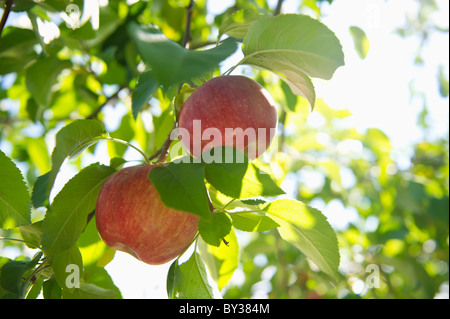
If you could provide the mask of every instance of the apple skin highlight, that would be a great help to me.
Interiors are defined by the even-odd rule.
[[[181,142],[188,153],[195,157],[199,157],[203,153],[216,146],[231,146],[243,152],[251,159],[257,158],[266,151],[276,134],[278,120],[276,106],[269,93],[257,82],[244,76],[228,76],[215,77],[204,84],[194,91],[184,103],[179,115],[179,129],[188,132],[188,136],[180,136]],[[211,138],[210,134],[204,132],[209,129],[211,133],[217,133],[218,138]],[[235,130],[235,136],[226,133]],[[196,127],[196,123],[200,124],[202,128]]]
[[[95,216],[98,231],[103,241],[111,248],[125,252],[148,264],[157,265],[166,263],[182,254],[192,242],[197,232],[199,217],[189,213],[173,209],[164,205],[156,189],[148,178],[149,172],[157,165],[143,165],[124,168],[107,179],[101,189],[97,200]]]

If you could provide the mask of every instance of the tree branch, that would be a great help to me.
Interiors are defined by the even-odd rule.
[[[0,22],[0,37],[1,39],[1,35],[4,28],[10,12],[13,4],[13,0],[6,0],[5,4],[5,8],[1,19]]]
[[[186,47],[188,43],[192,40],[191,32],[191,28],[192,16],[194,4],[194,0],[190,0],[190,2],[189,4],[186,8],[186,22],[184,34],[181,45],[184,47]]]
[[[95,109],[90,115],[85,118],[88,119],[95,119],[99,113],[103,108],[104,107],[111,102],[111,100],[115,99],[117,98],[119,93],[123,88],[124,87],[120,87],[114,94],[107,98],[107,100],[102,104]]]
[[[273,14],[275,16],[280,14],[281,13],[281,9],[283,1],[284,0],[278,0],[277,5]]]
[[[172,141],[170,137],[171,135],[169,132],[169,134],[161,147],[152,155],[147,159],[150,161],[156,158],[156,162],[161,162],[165,161],[168,153],[168,150]],[[172,127],[171,131],[176,128],[177,124],[177,122],[175,121]]]

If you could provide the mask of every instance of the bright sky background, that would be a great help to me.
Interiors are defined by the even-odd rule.
[[[438,65],[444,64],[448,77],[449,39],[447,34],[440,34],[431,38],[424,52],[425,67],[413,66],[414,54],[418,42],[416,38],[405,39],[393,34],[393,30],[404,25],[406,11],[416,12],[416,2],[412,0],[397,1],[367,0],[337,0],[330,6],[324,5],[322,22],[335,32],[343,45],[346,62],[346,66],[339,68],[331,81],[313,81],[317,92],[317,96],[323,98],[327,104],[334,108],[350,110],[353,115],[347,119],[349,127],[355,127],[361,131],[371,127],[379,128],[387,134],[394,147],[394,155],[402,169],[409,167],[410,144],[423,139],[423,133],[417,125],[417,116],[422,110],[421,100],[410,101],[409,81],[413,78],[417,80],[414,85],[418,90],[426,92],[428,99],[429,122],[433,136],[442,136],[448,134],[449,124],[448,99],[441,98],[438,91],[437,76]],[[166,298],[165,284],[167,273],[170,263],[160,266],[149,266],[124,253],[118,252],[113,260],[106,268],[125,298]],[[356,54],[348,28],[353,25],[362,28],[366,33],[370,42],[370,50],[366,60],[361,60]],[[339,219],[328,216],[333,226],[339,229],[357,217],[356,212],[347,209],[338,203],[333,203],[326,209],[334,211],[340,210]],[[434,18],[441,26],[448,27],[449,15],[449,2],[445,0],[437,0],[442,10]],[[214,15],[233,4],[235,0],[209,0],[209,12]],[[63,166],[63,171],[57,176],[60,186],[77,172],[69,166]],[[298,6],[299,0],[286,0],[283,6],[283,12],[294,12],[290,8]],[[231,65],[240,59],[239,54],[230,61]],[[269,0],[271,7],[275,7],[276,0]],[[243,275],[238,272],[234,278],[238,280]],[[318,120],[312,112],[311,121]]]

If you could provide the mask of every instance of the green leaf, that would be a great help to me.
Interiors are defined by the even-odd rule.
[[[59,170],[65,159],[74,157],[80,154],[83,150],[99,140],[102,137],[106,134],[106,132],[101,122],[94,120],[77,120],[62,128],[56,135],[56,144],[52,154],[52,167],[51,171],[39,177],[35,183],[32,197],[34,206],[39,207],[46,201],[51,190]]]
[[[316,77],[329,80],[338,67],[344,65],[344,58],[341,45],[333,32],[320,22],[305,15],[286,14],[273,17],[261,17],[254,22],[245,36],[243,44],[243,52],[245,56],[242,63],[266,69],[282,76],[289,85],[293,93],[307,98],[311,106],[314,107],[315,93],[310,77]]]
[[[49,205],[48,204],[50,190],[53,184],[53,181],[50,186],[49,180],[50,182],[51,171],[48,172],[38,177],[35,182],[32,190],[31,199],[32,205],[36,208]],[[55,178],[54,176],[53,179]]]
[[[175,299],[214,299],[213,290],[208,281],[205,264],[198,253],[194,252],[191,256],[189,260],[177,267],[175,266],[171,275],[172,280],[174,283],[172,291],[172,297]]]
[[[339,252],[336,234],[328,222],[325,216],[318,210],[310,207],[296,200],[283,199],[271,202],[264,209],[274,221],[280,225],[278,230],[282,238],[294,245],[316,264],[320,269],[334,279],[338,279],[338,270],[340,257]]]
[[[26,299],[37,299],[41,292],[43,287],[44,277],[45,276],[38,276],[34,282],[34,283],[31,288],[27,291],[26,295]]]
[[[63,0],[46,0],[45,3],[42,4],[46,10],[50,11],[51,12],[55,12],[64,11],[67,7],[67,3]],[[81,4],[80,0],[79,0],[78,4],[79,3]]]
[[[236,236],[233,230],[225,237],[226,245],[223,241],[218,248],[207,244],[203,240],[199,240],[199,244],[200,254],[206,265],[212,278],[217,283],[219,291],[220,290],[225,287],[231,278],[235,270],[237,269],[239,261],[239,248]]]
[[[81,171],[67,183],[55,198],[50,208],[47,212],[43,222],[42,245],[47,254],[50,256],[67,249],[74,245],[79,236],[86,226],[88,214],[94,211],[97,197],[101,187],[108,177],[116,171],[112,168],[107,166],[96,164],[92,164]]]
[[[179,282],[180,274],[180,272],[178,262],[178,258],[174,260],[174,261],[169,268],[166,283],[166,289],[169,299],[173,299],[174,297],[174,289]]]
[[[206,221],[203,219],[199,220],[198,229],[200,234],[203,240],[210,245],[219,247],[224,237],[230,233],[232,224],[229,216],[225,213],[212,213],[212,221]]]
[[[130,23],[128,27],[128,32],[134,41],[143,60],[152,71],[157,81],[166,87],[187,81],[215,68],[222,61],[233,54],[237,48],[237,41],[230,37],[217,46],[211,49],[199,51],[193,50],[188,50],[182,47],[177,43],[169,39],[159,30],[155,28],[145,28],[134,23]]]
[[[93,284],[98,287],[108,292],[109,298],[113,298],[117,299],[122,298],[121,292],[118,288],[114,283],[112,279],[106,270],[102,267],[98,267],[94,265],[86,266],[83,273],[83,278],[86,283]]]
[[[270,230],[279,227],[280,225],[274,221],[274,220],[267,216],[262,214],[245,212],[241,213],[231,213],[230,215],[232,219],[233,226],[238,229],[243,231],[252,232],[262,232]]]
[[[0,229],[8,229],[31,223],[30,216],[30,198],[26,184],[21,173],[12,160],[7,157],[1,150],[0,153]]]
[[[273,62],[283,64],[293,71],[300,70],[309,76],[329,80],[332,76],[338,67],[344,65],[344,59],[341,44],[332,31],[319,21],[305,15],[287,14],[274,17],[263,17],[258,19],[250,28],[244,40],[244,53],[250,61]]]
[[[233,198],[246,199],[261,196],[275,196],[284,194],[284,192],[272,179],[269,175],[261,171],[254,163],[248,163],[248,158],[241,153],[241,157],[239,157],[239,151],[228,147],[222,148],[215,148],[213,152],[219,152],[222,156],[221,160],[215,160],[208,164],[205,164],[205,178],[212,186],[224,194]],[[228,160],[229,150],[233,152],[233,158],[244,158],[243,162],[234,161]]]
[[[96,266],[103,267],[107,265],[113,258],[116,251],[105,244],[98,233],[95,220],[95,213],[77,241],[77,245],[80,250],[83,262],[83,266],[86,268],[88,266]]]
[[[229,17],[225,20],[219,28],[219,34],[218,39],[220,39],[224,33],[232,37],[239,39],[244,39],[245,35],[246,35],[248,30],[252,24],[257,18],[262,16],[251,10],[246,9],[242,9],[235,12]]]
[[[117,298],[117,293],[111,289],[105,289],[93,284],[81,282],[80,284],[80,288],[76,288],[69,290],[63,289],[63,298],[66,299],[108,299]]]
[[[48,153],[46,142],[44,136],[39,138],[26,138],[26,143],[27,151],[29,155],[33,160],[33,162],[36,166],[40,172],[44,173],[50,170],[50,157]]]
[[[99,138],[103,137],[106,133],[102,123],[96,120],[77,120],[67,125],[58,132],[56,136],[56,143],[55,148],[52,154],[52,170],[55,166],[60,167],[57,164],[64,161],[64,159],[78,156],[83,150],[96,142]]]
[[[38,104],[45,106],[49,106],[52,95],[52,88],[56,81],[58,76],[63,69],[71,67],[72,64],[68,61],[59,60],[55,55],[36,60],[31,66],[26,69],[26,86],[29,91]]]
[[[121,86],[126,84],[127,78],[127,69],[116,61],[111,61],[107,63],[107,71],[99,76],[99,80],[104,84],[113,85],[119,85]]]
[[[42,227],[42,220],[41,220],[34,223],[28,225],[24,225],[19,227],[22,238],[28,243],[35,245],[35,246],[28,245],[27,246],[31,248],[36,248],[34,247],[37,246],[40,246],[41,241]]]
[[[0,282],[2,288],[14,294],[18,298],[23,295],[23,291],[25,284],[25,280],[23,279],[25,272],[30,269],[27,262],[23,261],[10,261],[4,265],[1,269],[1,273]]]
[[[138,114],[142,107],[144,107],[149,100],[159,87],[159,83],[156,79],[152,70],[148,71],[145,71],[139,75],[138,81],[135,89],[132,95],[132,113],[135,120]]]
[[[0,298],[3,299],[17,299],[18,297],[18,296],[4,289],[2,283],[1,285],[2,272],[2,268],[3,266],[11,261],[11,259],[5,257],[1,257],[0,255]]]
[[[157,190],[164,204],[175,209],[195,214],[207,220],[211,220],[211,216],[208,201],[208,197],[204,181],[204,165],[195,163],[178,163],[172,162],[166,166],[158,167],[151,170],[149,174],[149,178]]]
[[[364,31],[360,28],[355,26],[350,26],[349,31],[353,39],[355,47],[355,49],[360,57],[361,59],[365,59],[368,53],[370,46],[370,44],[368,39]]]
[[[4,29],[0,43],[0,75],[4,75],[13,72],[21,71],[26,65],[37,57],[37,54],[34,47],[38,42],[34,32],[28,29],[22,29],[14,27],[8,27]]]
[[[44,299],[61,299],[62,293],[62,291],[57,282],[54,276],[51,277],[51,278],[43,282],[43,295]]]
[[[296,104],[297,106],[298,99],[297,95],[293,94],[289,86],[285,81],[281,81],[280,86],[283,92],[285,99],[285,103],[283,103],[283,105],[288,111],[295,112]]]
[[[20,298],[24,295],[27,282],[24,277],[27,271],[33,269],[37,264],[43,255],[42,252],[38,252],[29,262],[15,260],[5,263],[1,269],[0,278],[0,284],[2,288],[12,293]]]
[[[254,198],[242,200],[240,200],[243,204],[248,205],[252,205],[256,206],[259,205],[264,204],[268,201],[266,199],[259,197],[261,198]]]
[[[30,0],[17,0],[19,1],[14,1],[14,5],[11,9],[12,11],[17,12],[21,12],[30,10],[36,4],[34,1]]]
[[[449,96],[449,82],[448,78],[445,73],[445,67],[442,65],[440,65],[439,68],[438,78],[439,86],[439,91],[441,96],[444,97],[444,98]]]

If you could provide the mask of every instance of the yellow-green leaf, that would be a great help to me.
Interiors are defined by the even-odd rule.
[[[269,203],[264,210],[281,226],[277,228],[282,238],[292,244],[305,254],[310,259],[324,272],[333,278],[337,280],[340,258],[336,234],[328,222],[326,218],[319,210],[310,207],[296,200],[282,199]]]
[[[368,39],[364,31],[360,28],[355,26],[350,26],[349,31],[353,39],[355,47],[355,49],[360,57],[361,59],[365,59],[368,53],[370,46],[369,40]]]

